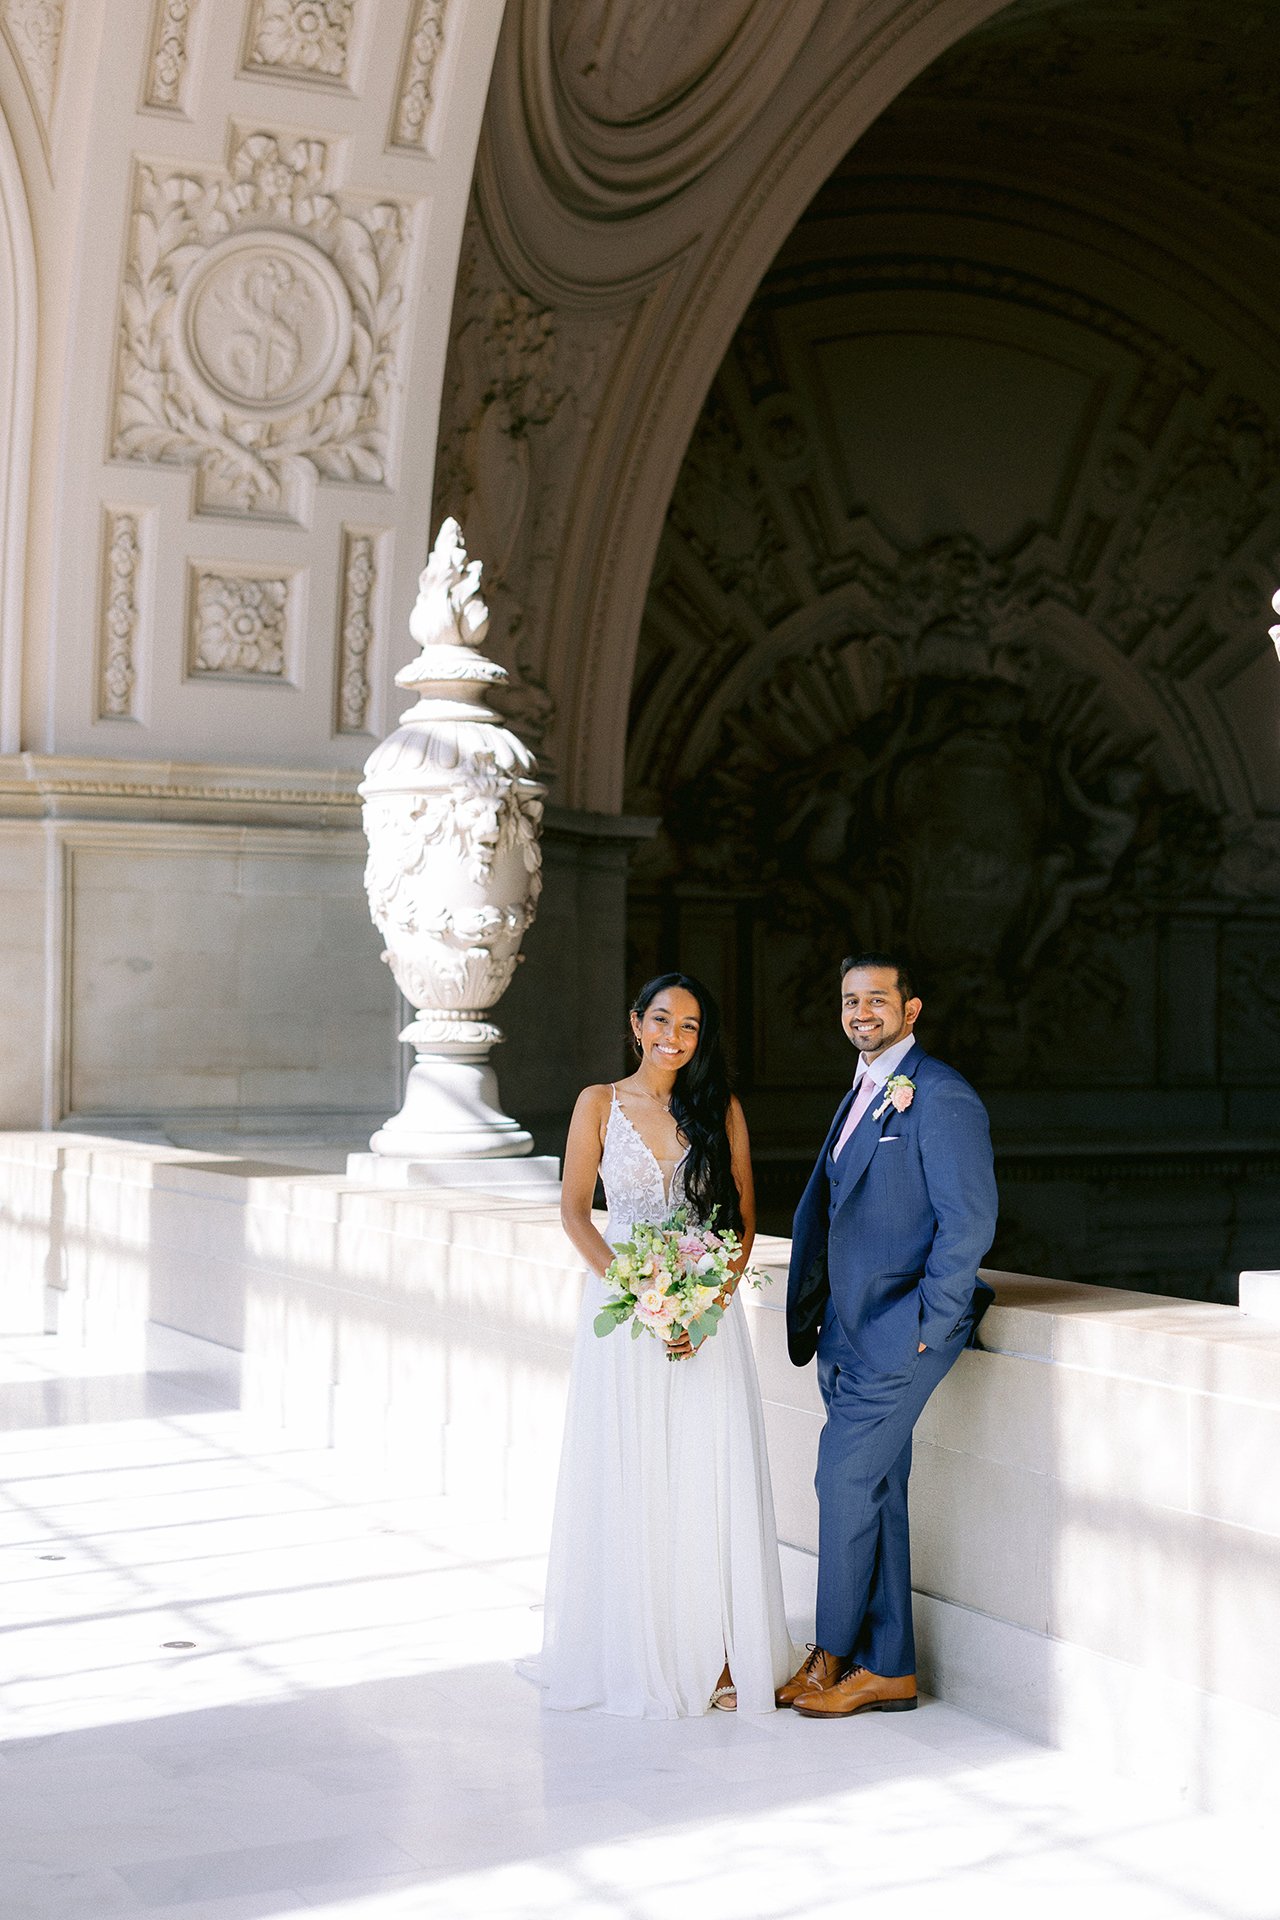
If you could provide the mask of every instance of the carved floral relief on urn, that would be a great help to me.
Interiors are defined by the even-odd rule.
[[[528,1154],[532,1138],[500,1110],[489,1051],[502,1036],[490,1013],[513,977],[523,936],[533,919],[541,886],[540,831],[544,793],[533,754],[484,702],[487,691],[507,679],[506,670],[482,654],[489,614],[480,593],[480,562],[469,562],[458,522],[446,519],[421,579],[409,631],[422,651],[395,679],[418,696],[393,733],[370,755],[361,787],[369,852],[365,880],[372,916],[386,943],[385,959],[417,1016],[400,1036],[418,1049],[401,1111],[374,1136],[371,1146],[381,1155],[425,1159],[484,1158]]]

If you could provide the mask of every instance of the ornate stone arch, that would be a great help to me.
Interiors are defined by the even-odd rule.
[[[610,111],[580,94],[566,112],[565,45],[617,10],[525,0],[508,8],[487,107],[446,387],[436,508],[456,512],[474,536],[478,521],[496,527],[495,640],[532,694],[534,726],[544,731],[552,703],[559,799],[572,806],[611,813],[621,808],[629,691],[641,610],[668,502],[688,439],[716,369],[764,271],[810,198],[849,147],[899,91],[946,49],[1000,10],[999,0],[902,0],[853,14],[840,0],[812,0],[783,11],[745,0],[716,45],[660,48],[659,30],[672,16],[654,0],[634,0],[625,17],[634,55],[628,95]],[[504,377],[493,366],[516,342],[538,363]],[[742,62],[746,46],[757,46],[749,83]],[[683,89],[667,85],[684,57]],[[751,92],[752,115],[742,114],[743,86]]]

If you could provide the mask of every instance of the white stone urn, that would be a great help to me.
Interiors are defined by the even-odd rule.
[[[544,794],[533,755],[485,703],[486,690],[507,680],[506,670],[481,652],[489,616],[480,592],[481,563],[468,561],[460,526],[446,519],[423,574],[408,628],[422,652],[395,680],[418,695],[394,732],[370,755],[361,787],[364,827],[369,846],[365,883],[372,916],[387,945],[383,957],[417,1015],[400,1037],[417,1048],[401,1111],[371,1138],[374,1154],[421,1161],[492,1159],[529,1154],[532,1137],[501,1110],[489,1052],[502,1036],[490,1013],[513,977],[523,935],[533,919],[541,886],[540,830]]]

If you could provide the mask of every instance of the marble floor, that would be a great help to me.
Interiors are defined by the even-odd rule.
[[[538,1641],[538,1541],[420,1500],[380,1499],[347,1479],[331,1457],[258,1432],[175,1376],[129,1374],[40,1338],[0,1342],[0,1538],[4,1743],[0,1748],[0,1918],[14,1920],[148,1915],[150,1920],[254,1920],[319,1913],[331,1920],[545,1916],[568,1920],[802,1920],[814,1915],[904,1920],[971,1911],[987,1920],[1167,1920],[1280,1914],[1280,1846],[1253,1827],[1197,1814],[931,1701],[919,1713],[821,1726],[787,1715],[660,1724],[544,1714],[515,1665]],[[795,1555],[788,1569],[797,1633],[804,1633],[808,1565]]]

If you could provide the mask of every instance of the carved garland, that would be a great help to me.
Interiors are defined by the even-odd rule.
[[[185,111],[185,96],[189,56],[189,35],[200,0],[158,0],[153,28],[149,71],[144,104],[158,110],[180,112]]]
[[[368,733],[372,695],[369,658],[375,632],[374,611],[377,587],[380,535],[348,528],[344,530],[338,672],[337,727],[338,733]]]
[[[402,381],[399,350],[414,229],[414,205],[389,199],[373,202],[333,191],[327,143],[267,130],[237,135],[227,169],[212,174],[141,164],[136,172],[131,247],[123,285],[113,453],[127,460],[197,468],[200,506],[222,512],[302,514],[306,489],[317,476],[347,483],[389,484],[394,406]]]
[[[436,71],[443,48],[447,0],[419,0],[402,63],[391,144],[421,151],[426,149]]]
[[[104,528],[104,587],[100,643],[99,718],[130,719],[135,717],[136,650],[140,617],[139,589],[142,560],[142,515],[134,511],[107,512]]]

